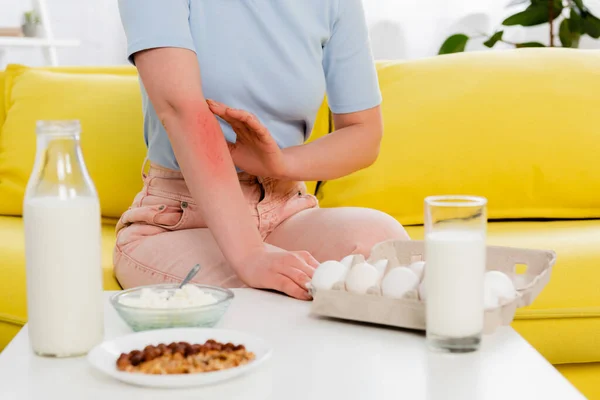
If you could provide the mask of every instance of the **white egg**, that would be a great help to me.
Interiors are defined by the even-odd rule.
[[[415,273],[419,279],[419,282],[423,280],[425,265],[425,261],[417,261],[419,262],[414,262],[408,267],[411,271]]]
[[[485,288],[484,293],[484,309],[487,310],[493,309],[499,307],[499,297],[495,294],[488,288]]]
[[[495,297],[499,303],[502,299],[511,301],[513,299],[517,296],[517,292],[511,279],[505,274],[499,271],[490,271],[485,274],[484,287],[484,297],[489,299],[490,304],[496,304],[491,298]]]
[[[348,292],[359,294],[365,294],[370,287],[376,286],[380,278],[378,271],[374,266],[367,263],[360,263],[351,268],[346,278],[346,288]]]
[[[419,286],[418,290],[419,298],[421,301],[425,301],[426,299],[426,290],[425,281],[423,280]]]
[[[402,298],[409,292],[417,288],[419,280],[416,274],[406,267],[400,267],[392,270],[384,277],[381,287],[383,296],[398,299]]]
[[[340,262],[336,261],[327,261],[320,264],[313,274],[312,283],[314,289],[331,290],[336,283],[344,281],[348,272],[348,268]]]
[[[372,264],[378,271],[381,279],[385,274],[386,269],[388,265],[389,261],[385,259],[381,260],[380,260]]]
[[[349,269],[351,268],[354,257],[354,255],[349,255],[345,257],[340,261],[343,265],[344,265]]]

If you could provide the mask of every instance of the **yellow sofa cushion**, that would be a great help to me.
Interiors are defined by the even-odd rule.
[[[318,112],[313,130],[313,131],[307,142],[312,142],[322,137],[327,135],[331,130],[330,123],[330,112],[326,98]],[[315,194],[316,190],[317,183],[316,181],[306,182],[306,184],[308,193]]]
[[[493,222],[488,225],[488,242],[492,245],[529,248],[552,249],[557,252],[557,262],[553,270],[550,282],[531,306],[518,310],[513,326],[517,331],[553,364],[595,362],[600,362],[600,291],[597,286],[600,281],[600,220],[582,220],[577,221],[521,222]],[[423,239],[423,226],[411,226],[406,228],[413,239]]]
[[[600,138],[600,52],[558,49],[521,49],[514,51],[468,53],[415,61],[379,63],[378,70],[383,99],[385,132],[380,158],[372,167],[343,178],[325,183],[319,193],[322,207],[346,205],[372,207],[393,215],[405,224],[423,224],[423,199],[429,195],[458,193],[480,195],[489,198],[489,218],[577,218],[600,217],[600,163],[597,158]]]
[[[127,66],[92,67],[90,66],[79,66],[75,67],[55,67],[39,68],[45,70],[59,72],[84,74],[97,73],[124,75],[135,75],[136,73],[134,68]],[[0,71],[0,129],[1,129],[5,119],[6,113],[4,96],[5,98],[5,71]]]
[[[103,215],[117,218],[126,209],[141,186],[140,170],[146,151],[142,136],[143,124],[138,80],[135,73],[114,74],[94,73],[62,73],[13,66],[6,69],[5,96],[6,119],[0,134],[0,196],[3,200],[0,206],[0,214],[19,216],[22,212],[22,200],[27,181],[32,168],[35,154],[35,122],[41,119],[79,119],[82,125],[81,143],[85,161],[99,194]]]
[[[600,400],[600,380],[598,379],[600,376],[600,363],[587,363],[585,364],[570,364],[557,366],[558,371],[562,374],[589,400]]]
[[[0,216],[0,255],[2,262],[0,269],[0,311],[0,351],[5,347],[26,321],[26,282],[24,246],[24,230],[22,217],[14,217]],[[119,290],[120,288],[113,274],[112,254],[115,238],[114,225],[103,225],[102,234],[102,262],[104,285],[105,290]]]
[[[0,129],[2,128],[5,118],[5,114],[4,97],[5,87],[4,83],[5,73],[4,71],[0,71]]]

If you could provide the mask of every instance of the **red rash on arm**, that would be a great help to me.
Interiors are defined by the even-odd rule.
[[[213,167],[215,173],[220,172],[224,160],[222,152],[216,151],[218,148],[217,144],[223,140],[223,134],[219,124],[215,116],[208,110],[200,112],[197,118],[197,123],[196,132],[198,132],[201,139],[200,148],[196,150],[207,158],[209,166]]]
[[[202,109],[199,111],[195,112],[196,116],[195,120],[189,123],[183,123],[191,126],[185,127],[186,135],[185,141],[188,148],[199,157],[204,157],[207,163],[206,167],[210,168],[211,173],[219,173],[224,167],[224,160],[221,142],[225,140],[219,124],[215,116],[211,113],[209,109]],[[163,128],[168,131],[175,129],[173,126],[168,127],[167,119],[162,119]],[[174,126],[176,121],[172,121]]]
[[[202,92],[200,68],[195,53],[186,49],[174,48],[159,48],[140,52],[135,55],[135,62],[146,91],[168,135],[171,145],[187,186],[217,243],[234,270],[246,267],[244,262],[250,254],[257,254],[257,249],[264,252],[264,246],[255,224],[247,210],[248,206],[242,192],[229,150],[218,120],[209,109]]]

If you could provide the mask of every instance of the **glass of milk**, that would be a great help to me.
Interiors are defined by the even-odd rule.
[[[486,252],[487,202],[486,198],[467,196],[437,196],[425,198],[425,258],[426,262],[425,285],[427,293],[426,312],[427,342],[431,349],[448,352],[465,352],[474,351],[479,348],[483,329],[484,309],[484,276],[486,265]]]
[[[78,121],[44,121],[37,124],[37,148],[35,164],[27,188],[24,201],[24,215],[27,285],[28,325],[30,342],[35,353],[42,356],[61,357],[84,355],[103,339],[103,292],[101,258],[101,217],[98,196],[86,168],[79,143],[80,125]]]

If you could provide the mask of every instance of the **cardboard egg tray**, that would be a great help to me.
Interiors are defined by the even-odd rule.
[[[311,312],[316,315],[418,330],[426,330],[425,303],[419,299],[418,290],[410,291],[402,300],[383,297],[379,286],[371,287],[365,295],[352,294],[346,291],[344,282],[339,282],[330,290],[313,290],[314,300],[312,304]],[[501,299],[499,307],[485,311],[484,326],[484,333],[493,333],[498,326],[508,325],[513,321],[517,308],[528,306],[533,302],[549,281],[552,268],[556,260],[556,254],[551,251],[487,246],[487,270],[497,270],[506,274],[512,279],[518,294],[514,299]],[[391,269],[403,266],[407,266],[416,261],[424,260],[424,241],[389,241],[375,245],[367,262],[372,263],[384,259],[389,260],[386,275]],[[352,266],[365,261],[364,257],[358,255],[353,258]]]

